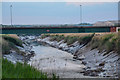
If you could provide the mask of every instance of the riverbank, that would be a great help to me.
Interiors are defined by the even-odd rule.
[[[19,38],[17,35],[9,34],[7,35],[1,35],[2,38],[0,42],[1,42],[2,48],[2,54],[3,58],[6,58],[10,61],[14,63],[18,62],[23,63],[29,61],[31,57],[32,57],[36,54],[34,52],[30,50],[30,46],[25,45]]]
[[[57,76],[59,76],[59,78],[90,78],[90,76],[85,76],[80,73],[81,72],[82,72],[85,67],[82,63],[81,65],[81,61],[76,61],[78,60],[73,59],[73,55],[67,52],[59,50],[55,48],[51,47],[49,45],[39,44],[41,43],[37,42],[37,39],[41,36],[34,36],[36,35],[30,36],[26,35],[23,35],[19,36],[21,40],[24,40],[24,42],[30,45],[31,47],[32,45],[31,50],[35,52],[35,56],[31,58],[29,62],[27,63],[34,67],[38,70],[39,70],[47,74],[49,76],[47,77],[52,77],[53,73],[54,74]]]
[[[78,33],[80,34],[73,34],[70,36],[71,34],[54,34],[36,35],[19,35],[19,38],[24,42],[23,47],[17,46],[16,47],[21,51],[26,53],[19,54],[18,57],[19,58],[20,58],[20,55],[24,57],[27,52],[27,54],[31,55],[29,57],[27,56],[24,61],[25,61],[36,69],[43,72],[47,74],[48,77],[52,77],[53,74],[55,74],[61,78],[93,78],[91,77],[97,78],[110,77],[114,78],[119,76],[118,74],[120,69],[119,68],[120,57],[119,56],[119,48],[113,48],[112,51],[108,51],[112,49],[110,48],[107,49],[109,50],[105,50],[108,47],[106,46],[107,41],[113,41],[113,43],[116,47],[115,41],[119,42],[118,35],[115,33],[111,35],[110,33],[102,34],[87,34],[89,33],[84,34]],[[106,45],[102,51],[103,47],[102,49],[98,47],[94,47],[93,44],[95,44],[99,46],[101,45],[94,42],[95,38],[98,43],[100,43],[103,41],[104,44]],[[7,55],[7,58],[15,62],[20,61],[20,59],[15,59],[14,58],[14,57],[17,58],[15,55],[10,55],[9,53],[10,59]],[[31,57],[30,57],[33,52],[35,53],[35,55]],[[12,53],[13,54],[14,50]],[[104,41],[105,39],[105,43]]]
[[[82,65],[83,63],[86,67],[87,66],[83,72],[80,72],[84,75],[87,76],[91,76],[108,77],[116,77],[120,76],[118,75],[120,70],[119,66],[120,62],[119,49],[120,45],[119,42],[119,33],[97,33],[93,35],[94,34],[83,34],[79,33],[81,34],[77,34],[77,36],[73,35],[69,36],[65,34],[47,34],[43,35],[39,38],[36,40],[41,43],[48,44],[53,47],[57,48],[61,50],[66,51],[73,54],[74,55],[73,58],[78,60],[82,61]],[[85,36],[80,36],[83,35]]]
[[[47,80],[47,75],[39,71],[33,67],[27,64],[18,63],[18,62],[15,64],[14,64],[10,61],[9,61],[6,59],[2,59],[2,79],[6,79],[7,77],[7,79],[11,78],[14,79],[12,78],[16,79],[20,78],[18,79],[31,78],[37,78],[46,79]]]
[[[30,60],[30,58],[34,56],[34,52],[32,51],[31,50],[29,45],[27,45],[21,41],[17,35],[11,34],[1,34],[0,37],[1,50],[2,56],[0,59],[2,60],[2,79],[15,78],[15,79],[20,78],[34,78],[38,77],[36,78],[46,79],[48,78],[46,74],[41,72],[41,71],[38,70],[26,63]]]

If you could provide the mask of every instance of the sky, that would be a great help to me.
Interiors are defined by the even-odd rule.
[[[94,23],[98,21],[116,20],[118,20],[118,3],[116,2],[2,2],[2,24],[6,24],[9,25],[10,23],[10,5],[12,5],[12,12],[13,24],[26,24],[24,25],[33,24],[79,24],[80,22],[80,5],[82,5],[82,22],[87,23]]]

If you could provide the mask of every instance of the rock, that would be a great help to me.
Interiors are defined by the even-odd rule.
[[[77,56],[73,56],[73,59],[77,59]]]
[[[82,60],[86,59],[85,58],[85,56],[83,55],[81,56],[73,56],[73,59]]]
[[[106,71],[101,68],[97,68],[97,69],[93,71],[97,72],[99,73],[102,72]]]
[[[76,61],[76,59],[73,59],[73,61]]]
[[[82,56],[78,56],[77,59],[80,60],[84,60],[85,58],[85,56],[83,54]]]
[[[98,69],[90,70],[86,70],[80,73],[83,73],[83,75],[88,76],[99,76],[99,73],[106,71],[101,68],[96,68]]]
[[[104,66],[105,64],[105,62],[103,62],[98,65],[100,66]]]
[[[88,62],[82,61],[82,64],[86,65],[87,63]]]
[[[10,53],[16,53],[16,51],[12,50],[10,50]]]
[[[30,55],[33,57],[35,54],[34,50],[33,52],[32,50]]]
[[[87,69],[91,69],[92,68],[88,66]]]

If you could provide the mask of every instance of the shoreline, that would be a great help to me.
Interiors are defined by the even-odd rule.
[[[83,46],[84,44],[83,45],[79,45],[77,41],[70,45],[70,46],[65,43],[62,41],[50,41],[50,37],[48,35],[48,37],[41,39],[43,38],[38,38],[37,41],[41,43],[46,44],[50,46],[58,49],[64,51],[66,51],[72,54],[73,55],[73,59],[77,60],[82,61],[82,64],[86,66],[87,66],[83,72],[80,72],[86,76],[101,77],[117,77],[119,73],[118,72],[117,70],[119,70],[119,58],[120,58],[118,54],[113,51],[108,53],[108,54],[105,55],[106,52],[103,50],[101,53],[99,50],[95,49],[91,49],[91,47]],[[114,69],[112,68],[113,66],[114,68]]]
[[[63,40],[58,42],[56,41],[52,41],[48,40],[50,39],[49,37],[41,39],[41,36],[19,36],[22,41],[24,41],[24,48],[18,47],[20,50],[27,53],[26,58],[28,60],[28,64],[30,64],[29,61],[33,62],[31,66],[35,67],[36,69],[41,70],[46,73],[48,73],[48,77],[49,75],[51,77],[53,74],[54,72],[56,75],[60,75],[60,78],[70,78],[68,77],[75,78],[82,78],[80,77],[87,78],[97,78],[95,77],[104,78],[112,78],[112,77],[116,78],[118,75],[116,70],[118,69],[120,69],[116,66],[120,56],[113,52],[108,53],[110,54],[104,55],[105,51],[101,52],[98,52],[100,51],[96,49],[92,49],[92,51],[90,47],[89,47],[78,44],[77,40],[75,43],[74,43],[70,45],[67,45],[67,43],[64,43]],[[44,53],[39,55],[38,55],[37,52],[39,52]],[[36,46],[37,47],[39,47],[35,49],[37,50],[34,50]],[[35,54],[31,54],[32,51]],[[41,43],[43,46],[43,47],[40,45]],[[37,46],[36,44],[37,41]],[[49,46],[44,46],[47,45]],[[12,56],[14,56],[13,54]],[[13,61],[15,61],[14,59]],[[17,61],[19,61],[18,59]],[[67,61],[67,65],[66,63]],[[80,66],[81,64],[81,68]],[[46,52],[47,51],[49,52]],[[56,51],[58,52],[55,52]],[[60,63],[61,62],[63,63]],[[63,65],[60,65],[61,64]],[[114,68],[116,69],[113,69]],[[71,73],[73,74],[70,74]]]

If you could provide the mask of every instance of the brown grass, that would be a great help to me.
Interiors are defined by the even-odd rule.
[[[86,36],[94,33],[57,33],[55,34],[49,34],[52,35],[64,35],[65,37],[68,36],[77,36],[81,37]]]
[[[52,35],[58,35],[71,36],[77,36],[82,37],[93,34],[94,33],[56,33],[54,34],[49,34]],[[110,32],[105,32],[107,33],[95,33],[95,36],[102,36],[107,34],[111,34]],[[114,33],[111,33],[113,34],[118,34],[114,32]]]
[[[96,48],[100,50],[100,52],[104,50],[106,50],[107,54],[108,53],[112,51],[116,51],[114,52],[120,53],[119,49],[117,48],[120,48],[119,45],[120,47],[120,43],[119,38],[120,40],[119,35],[120,37],[119,33],[108,33],[104,34],[105,33],[101,34],[95,34],[93,38],[89,44],[88,46],[91,46],[93,50],[94,49]]]
[[[15,34],[8,34],[8,36],[15,38],[20,38]]]

